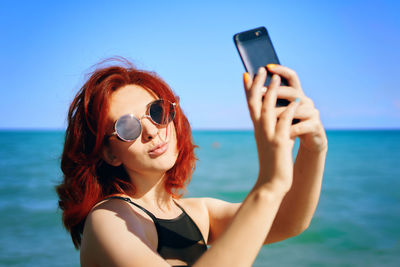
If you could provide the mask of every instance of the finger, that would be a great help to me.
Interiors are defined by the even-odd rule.
[[[284,86],[280,86],[277,91],[278,98],[282,99],[286,99],[290,101],[294,101],[297,99],[295,98],[300,98],[301,101],[302,99],[302,93],[298,90],[295,89],[291,87]]]
[[[290,130],[290,134],[291,138],[297,137],[306,134],[311,133],[316,131],[317,127],[317,121],[313,120],[307,120],[303,122],[300,122],[291,126]]]
[[[247,72],[243,73],[243,82],[246,93],[247,96],[247,92],[251,87],[253,80]]]
[[[293,117],[294,119],[294,114],[299,104],[299,101],[293,101],[287,106],[285,111],[283,112],[282,113],[276,125],[276,129],[275,134],[284,138],[289,138],[290,136],[290,127],[292,123]]]
[[[296,98],[300,98],[300,102],[302,106],[304,104],[315,107],[314,106],[314,103],[311,98],[308,97],[304,95],[304,94],[302,91],[289,86],[280,86],[280,88],[278,90],[278,98],[282,98],[287,99],[290,101],[294,101]]]
[[[263,89],[265,81],[267,75],[266,70],[263,66],[262,68],[259,68],[258,72],[253,81],[249,90],[247,90],[247,98],[249,109],[253,119],[258,120],[260,117],[260,111],[262,103],[262,101]]]
[[[243,81],[246,97],[246,98],[248,105],[250,116],[252,120],[255,120],[257,116],[254,111],[255,111],[253,106],[250,104],[249,99],[251,99],[251,94],[252,94],[250,90],[253,83],[253,80],[247,72],[243,73]]]
[[[257,74],[255,75],[254,80],[252,86],[252,87],[256,88],[260,88],[264,86],[267,75],[267,71],[265,67],[260,67],[258,70]]]
[[[275,107],[277,99],[277,88],[279,87],[281,80],[279,76],[277,75],[273,75],[270,82],[269,87],[264,96],[264,100],[262,103],[261,116],[261,120],[263,121],[267,136],[271,137],[275,134],[274,133],[276,127],[276,123],[277,119],[275,111]]]
[[[289,68],[276,64],[268,64],[267,67],[269,71],[275,74],[277,74],[281,76],[287,80],[289,85],[290,86],[294,87],[294,88],[302,90],[301,87],[300,81],[295,71]]]
[[[316,110],[314,108],[302,105],[301,106],[301,101],[299,106],[298,106],[294,115],[294,118],[299,119],[304,121],[305,120],[313,118],[316,114]],[[281,115],[284,111],[285,111],[287,107],[276,107],[276,115],[279,119]]]

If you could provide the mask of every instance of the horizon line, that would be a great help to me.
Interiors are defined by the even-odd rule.
[[[65,131],[66,129],[67,128],[47,127],[42,127],[44,128],[36,127],[0,127],[0,131]],[[400,126],[398,127],[344,127],[326,127],[325,130],[328,131],[355,130],[365,131],[372,130],[400,130]],[[192,128],[192,131],[252,131],[255,129],[251,128],[209,128],[205,127],[203,128]]]

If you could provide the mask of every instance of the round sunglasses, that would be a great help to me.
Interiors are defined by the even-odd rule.
[[[142,129],[141,119],[146,117],[150,119],[154,124],[161,126],[166,126],[174,119],[175,115],[175,109],[176,103],[173,103],[167,100],[159,99],[148,104],[146,114],[139,118],[132,114],[127,114],[120,117],[115,123],[114,128],[114,132],[110,135],[112,136],[116,135],[120,140],[127,142],[131,142],[137,139],[141,135]]]

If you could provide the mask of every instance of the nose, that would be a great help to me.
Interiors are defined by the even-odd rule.
[[[146,142],[151,140],[155,138],[159,132],[159,128],[153,123],[151,122],[149,118],[144,117],[141,122],[142,122],[142,140]]]

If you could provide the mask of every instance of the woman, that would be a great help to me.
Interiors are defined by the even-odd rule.
[[[195,166],[194,146],[190,126],[179,104],[179,100],[164,81],[154,73],[138,70],[125,60],[122,65],[101,68],[92,73],[71,104],[61,165],[64,176],[63,182],[57,187],[64,224],[71,234],[75,247],[81,250],[81,266],[251,266],[263,244],[280,241],[299,234],[308,227],[318,202],[327,148],[327,139],[317,111],[311,100],[304,95],[297,76],[291,69],[277,65],[270,65],[266,68],[260,68],[254,80],[244,73],[244,85],[251,118],[253,122],[260,168],[257,181],[242,204],[234,204],[211,198],[181,198],[183,190],[187,184]],[[300,137],[300,147],[294,165],[291,157],[295,137]],[[286,107],[274,107],[278,97],[287,99],[292,102]],[[268,89],[263,86],[268,71],[274,74]],[[287,78],[289,86],[280,86],[281,77]],[[300,123],[292,124],[294,118],[300,119]]]

